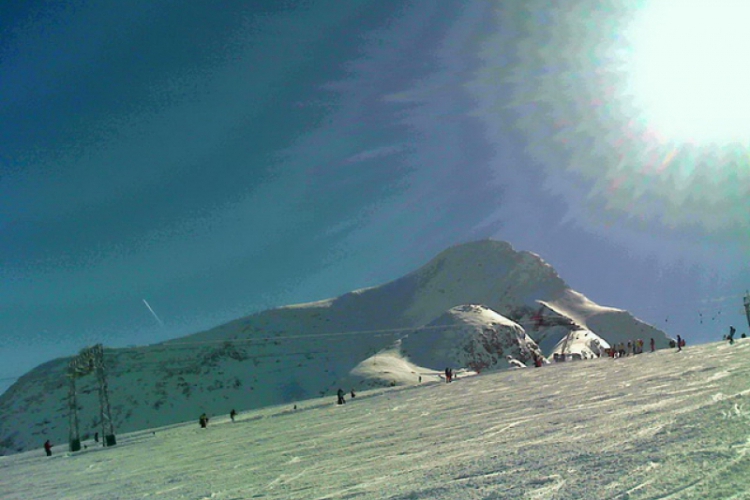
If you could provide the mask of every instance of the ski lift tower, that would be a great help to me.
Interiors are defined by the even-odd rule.
[[[749,328],[750,326],[750,293],[746,289],[746,294],[744,297],[744,306],[748,323]]]
[[[76,396],[76,379],[95,372],[99,387],[100,411],[100,418],[104,446],[112,446],[116,444],[109,400],[106,374],[103,357],[103,347],[101,343],[90,347],[82,349],[79,354],[70,361],[67,375],[69,379],[69,396],[70,452],[79,451],[81,447],[79,430],[78,407]]]

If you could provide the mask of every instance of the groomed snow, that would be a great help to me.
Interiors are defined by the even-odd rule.
[[[307,499],[692,499],[701,500],[750,498],[750,341],[742,340],[733,345],[715,343],[618,359],[598,359],[464,377],[453,383],[424,382],[420,385],[374,390],[336,406],[334,396],[300,402],[296,411],[289,405],[242,413],[233,424],[226,415],[213,416],[207,429],[199,429],[196,417],[189,423],[119,436],[116,447],[90,448],[71,455],[65,443],[56,443],[49,459],[41,449],[0,458],[0,498],[9,499]]]

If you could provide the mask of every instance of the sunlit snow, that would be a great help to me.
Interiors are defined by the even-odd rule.
[[[200,429],[196,420],[174,426],[120,435],[116,446],[101,449],[88,440],[87,449],[70,454],[65,443],[56,443],[50,458],[41,449],[0,458],[0,499],[250,499],[554,499],[714,499],[747,498],[750,494],[750,363],[750,342],[742,338],[733,345],[719,342],[616,359],[605,358],[467,376],[447,385],[434,374],[413,385],[364,392],[338,406],[333,395],[288,405],[241,413],[233,424],[227,415],[213,415],[207,429]]]

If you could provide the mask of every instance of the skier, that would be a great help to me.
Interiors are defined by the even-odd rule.
[[[52,446],[53,446],[49,440],[46,440],[44,444],[44,449],[46,453],[46,456],[50,456],[52,455],[51,450]]]
[[[233,408],[230,413],[230,417],[232,422],[236,421],[235,420],[235,417],[237,413],[236,412]]]
[[[355,398],[356,397],[354,389],[353,390],[352,388],[350,392],[351,398]]]
[[[337,392],[338,400],[337,399],[337,404],[345,404],[344,393],[344,392],[340,387]]]
[[[728,337],[729,343],[730,345],[734,343],[734,335],[736,331],[734,327],[732,326],[730,326],[730,331]]]
[[[679,353],[682,349],[683,342],[681,336],[679,335],[677,335],[677,343],[678,351]]]
[[[204,413],[200,415],[199,421],[199,425],[200,423],[201,428],[206,428],[209,420],[206,414]]]
[[[654,338],[651,338],[650,341],[650,346],[651,352],[654,352],[655,350],[655,342]]]

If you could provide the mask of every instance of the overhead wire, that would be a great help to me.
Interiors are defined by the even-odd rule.
[[[105,351],[119,351],[117,352],[144,350],[152,353],[163,352],[163,349],[176,350],[180,349],[191,350],[196,347],[205,346],[231,344],[257,344],[263,342],[332,337],[337,337],[370,334],[395,334],[403,332],[416,333],[424,331],[452,328],[454,325],[434,325],[432,326],[406,327],[385,329],[359,330],[352,330],[294,335],[278,335],[258,337],[234,338],[228,338],[212,340],[192,341],[173,341],[169,340],[154,344],[149,344],[138,346],[110,347],[104,347]],[[723,302],[734,299],[747,297],[741,294],[702,299],[696,302],[706,304]],[[307,353],[285,353],[263,354],[258,353],[247,357],[278,357],[303,355]],[[21,376],[0,378],[1,381],[17,380]],[[697,312],[702,324],[703,316],[703,311]],[[328,351],[317,351],[310,354],[319,354]],[[712,320],[722,313],[720,310],[712,319]]]

